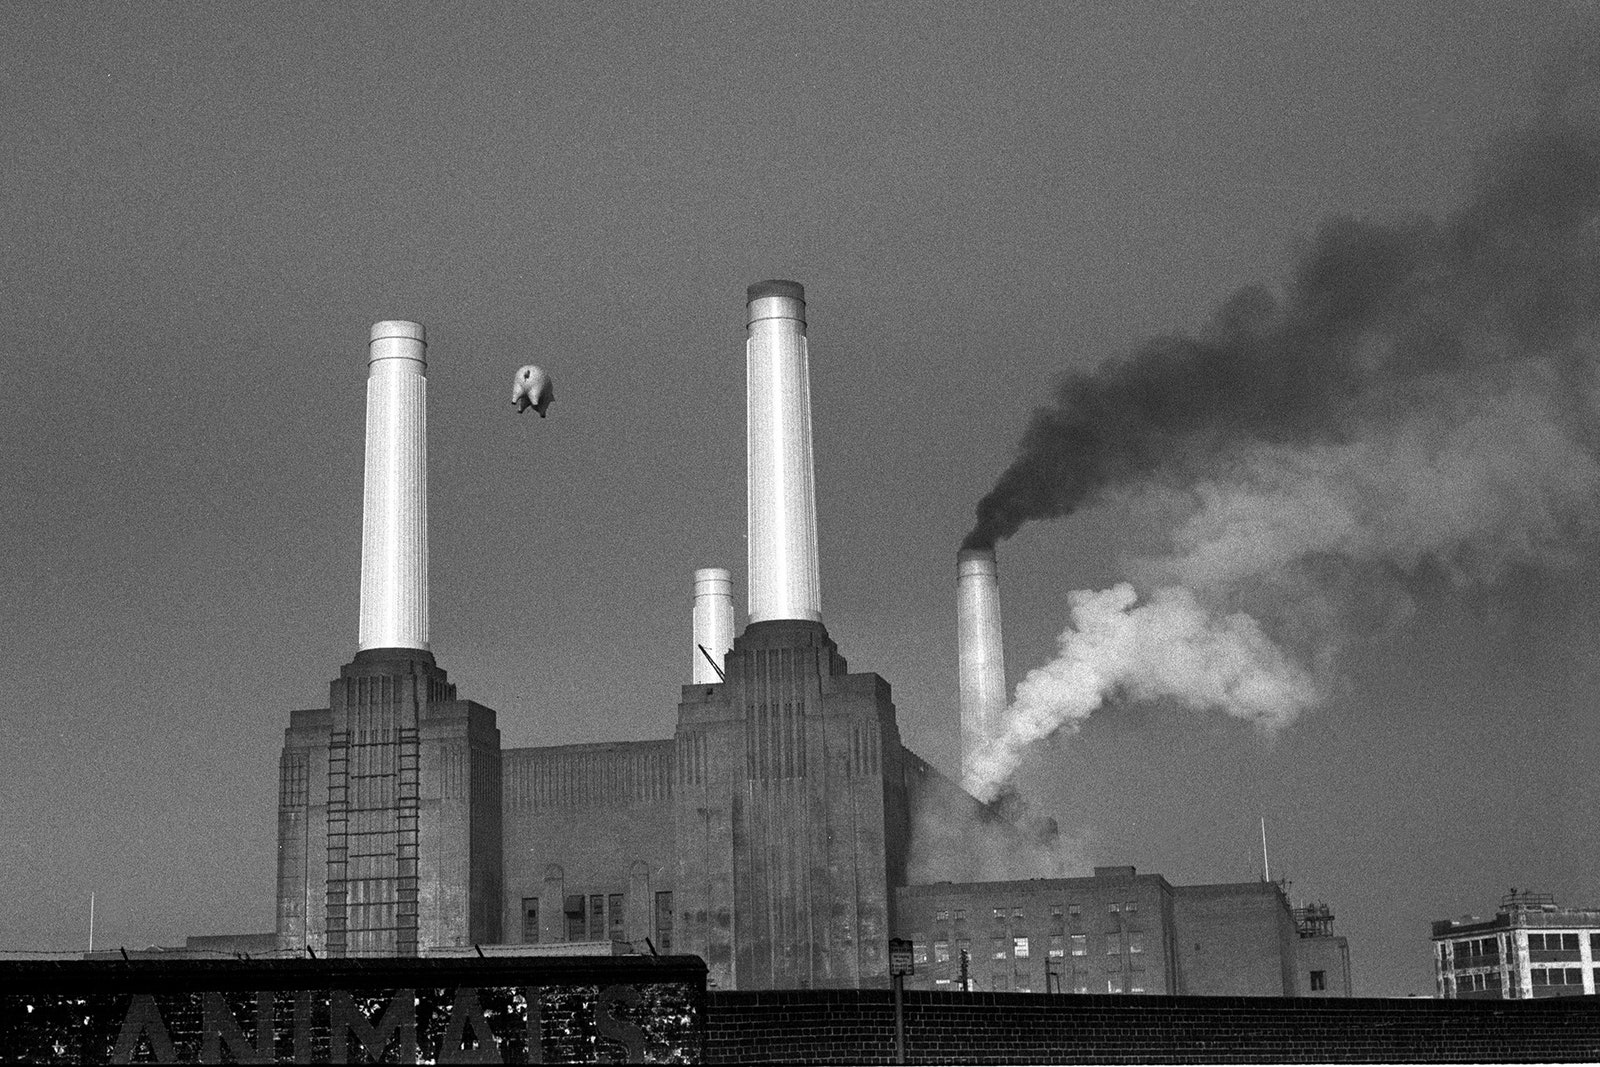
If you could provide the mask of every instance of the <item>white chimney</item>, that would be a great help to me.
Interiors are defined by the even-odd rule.
[[[771,280],[748,287],[747,394],[748,571],[749,621],[821,619],[804,289],[798,282]]]
[[[714,684],[722,681],[721,674],[727,652],[732,648],[734,636],[734,606],[731,573],[724,568],[705,568],[695,571],[693,613],[693,683],[698,684]]]
[[[428,649],[428,589],[425,334],[422,324],[406,321],[382,321],[372,327],[369,342],[361,595],[358,649],[389,648]]]
[[[983,744],[992,738],[1006,706],[1006,686],[997,564],[993,548],[962,549],[958,554],[957,601],[960,714],[963,770],[964,775]]]

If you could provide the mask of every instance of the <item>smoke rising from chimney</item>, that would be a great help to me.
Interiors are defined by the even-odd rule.
[[[1324,223],[1278,299],[1261,287],[1243,289],[1226,301],[1200,335],[1159,338],[1093,372],[1064,379],[1050,403],[1034,412],[1010,464],[980,503],[964,548],[989,547],[1033,520],[1065,516],[1109,491],[1167,474],[1186,475],[1194,465],[1240,445],[1338,443],[1352,439],[1358,414],[1375,399],[1418,381],[1554,350],[1594,325],[1600,297],[1600,147],[1594,130],[1565,119],[1554,105],[1536,128],[1506,141],[1466,207],[1440,224],[1419,218],[1388,226],[1342,217]]]
[[[1131,583],[1073,594],[1058,658],[1024,678],[996,736],[963,782],[981,800],[1000,795],[1027,744],[1060,730],[1073,731],[1113,693],[1226,712],[1272,733],[1324,698],[1334,685],[1333,666],[1352,635],[1352,590],[1380,588],[1427,567],[1460,582],[1493,583],[1509,566],[1559,563],[1575,536],[1595,529],[1600,491],[1600,378],[1600,123],[1575,120],[1556,96],[1532,128],[1504,141],[1466,207],[1439,223],[1415,219],[1388,226],[1342,218],[1324,224],[1279,299],[1258,288],[1233,295],[1199,336],[1160,339],[1090,374],[1063,381],[1050,405],[1034,413],[1011,464],[982,501],[966,546],[989,546],[1031,522],[1106,501],[1143,503],[1169,517],[1170,552],[1134,563]],[[1348,579],[1341,587],[1327,579],[1330,567]]]

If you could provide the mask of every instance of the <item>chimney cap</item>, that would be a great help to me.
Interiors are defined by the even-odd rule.
[[[406,320],[384,320],[372,324],[369,343],[385,339],[396,338],[414,340],[426,345],[425,329],[422,323]]]
[[[805,303],[804,288],[802,284],[793,281],[772,279],[755,283],[747,287],[747,304],[766,297],[785,297],[797,300],[803,304]]]

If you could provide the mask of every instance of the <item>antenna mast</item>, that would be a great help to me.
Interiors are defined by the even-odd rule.
[[[1271,881],[1270,874],[1270,866],[1268,858],[1267,840],[1264,815],[1260,819],[1261,833],[1261,841],[1263,861],[1264,877],[1264,881]]]

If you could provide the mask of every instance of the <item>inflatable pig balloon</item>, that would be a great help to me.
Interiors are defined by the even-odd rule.
[[[553,385],[550,378],[540,366],[528,365],[520,368],[515,374],[513,389],[513,402],[519,413],[531,408],[537,412],[541,418],[545,417],[548,408],[554,398]]]

